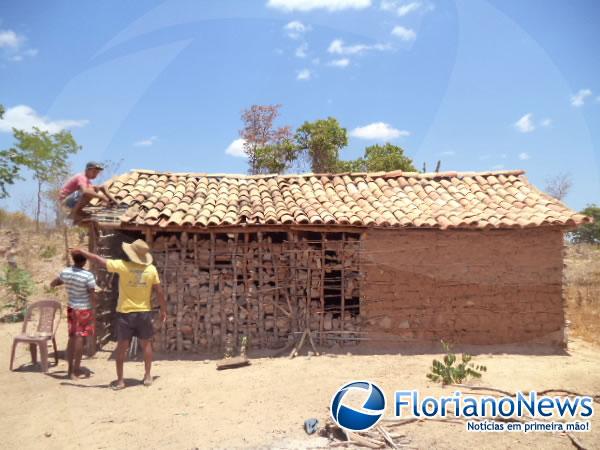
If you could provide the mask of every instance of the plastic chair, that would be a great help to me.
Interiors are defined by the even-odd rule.
[[[37,364],[37,350],[36,346],[39,347],[42,370],[44,372],[48,372],[48,344],[50,340],[53,345],[56,366],[58,363],[58,355],[55,334],[62,316],[62,312],[61,303],[56,300],[43,300],[30,304],[27,308],[21,333],[13,339],[10,364],[10,369],[12,372],[16,346],[20,343],[25,343],[29,344],[33,364]],[[58,311],[58,320],[56,320],[56,312]],[[30,329],[33,324],[33,330]]]

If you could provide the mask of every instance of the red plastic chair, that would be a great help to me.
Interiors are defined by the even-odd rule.
[[[33,364],[37,364],[37,349],[39,346],[42,371],[48,372],[48,344],[50,340],[53,345],[56,366],[58,363],[58,356],[55,335],[62,316],[62,312],[61,303],[56,300],[43,300],[30,304],[27,308],[21,333],[13,339],[10,364],[10,369],[12,372],[16,347],[20,343],[25,343],[29,344]],[[56,319],[56,314],[58,310],[58,319]]]

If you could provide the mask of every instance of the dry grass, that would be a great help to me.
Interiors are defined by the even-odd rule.
[[[567,318],[570,322],[570,333],[591,343],[600,344],[600,321],[598,320],[600,312],[600,246],[588,244],[580,244],[567,246],[565,262],[565,295]]]
[[[10,259],[14,258],[18,267],[29,272],[35,285],[33,294],[29,298],[30,302],[44,298],[57,298],[62,301],[66,301],[66,294],[64,289],[50,290],[48,286],[66,264],[65,255],[65,243],[63,230],[47,229],[37,232],[31,222],[17,220],[9,223],[5,221],[0,224],[0,273],[4,274],[5,269]],[[0,317],[14,312],[11,307],[5,307],[11,297],[5,287],[0,286]],[[82,241],[79,229],[71,229],[68,235],[69,246],[87,246],[87,236]]]

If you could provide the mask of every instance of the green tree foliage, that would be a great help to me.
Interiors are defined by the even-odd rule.
[[[593,204],[588,206],[580,213],[593,218],[593,223],[581,225],[576,230],[571,233],[572,240],[576,243],[585,243],[600,244],[600,206]]]
[[[20,178],[19,174],[20,170],[19,163],[18,165],[16,152],[12,149],[8,149],[6,150],[0,150],[0,199],[5,198],[9,195],[6,189],[7,185],[11,185]]]
[[[280,141],[255,149],[255,173],[277,173],[281,174],[286,172],[298,156],[297,148],[289,138],[285,138]]]
[[[14,183],[14,181],[18,179],[19,167],[15,160],[15,152],[9,149],[0,151],[0,199],[8,196],[8,192],[6,190],[6,186]],[[3,118],[5,111],[4,105],[0,104],[0,120]]]
[[[370,172],[391,171],[398,170],[416,172],[416,170],[411,159],[404,155],[404,150],[400,147],[386,142],[384,145],[372,145],[366,148],[364,153],[364,157],[349,161],[339,161],[338,170],[342,172],[348,171],[359,172]]]
[[[471,362],[472,356],[468,354],[462,354],[459,362],[455,365],[458,360],[457,356],[452,352],[451,345],[441,340],[442,346],[446,354],[443,359],[443,362],[434,359],[432,365],[431,371],[427,376],[432,382],[440,382],[444,385],[455,384],[459,384],[470,377],[477,378],[481,378],[481,372],[487,371],[487,367],[480,365],[476,365]]]
[[[317,173],[334,172],[338,170],[339,158],[339,151],[348,144],[347,130],[341,127],[337,120],[332,117],[325,119],[317,120],[313,122],[305,122],[297,131],[295,135],[295,140],[299,151],[304,153],[311,166],[312,172]]]
[[[31,132],[13,129],[16,142],[14,149],[17,162],[31,170],[38,185],[36,214],[35,215],[36,227],[38,227],[40,214],[43,187],[57,178],[64,177],[68,172],[68,158],[70,154],[76,153],[81,149],[69,131],[64,130],[54,134],[35,128]]]

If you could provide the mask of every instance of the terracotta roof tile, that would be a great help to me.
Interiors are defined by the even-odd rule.
[[[489,172],[475,173],[470,172],[412,173],[406,172],[245,176],[241,175],[177,173],[161,173],[145,170],[137,170],[114,178],[108,184],[111,193],[120,201],[128,205],[128,209],[117,218],[125,223],[165,227],[191,226],[196,227],[247,224],[307,224],[350,225],[370,227],[427,227],[444,229],[461,228],[495,228],[530,227],[547,225],[570,226],[591,221],[588,217],[575,213],[529,184],[522,171]],[[93,219],[101,222],[110,210],[92,207]]]

